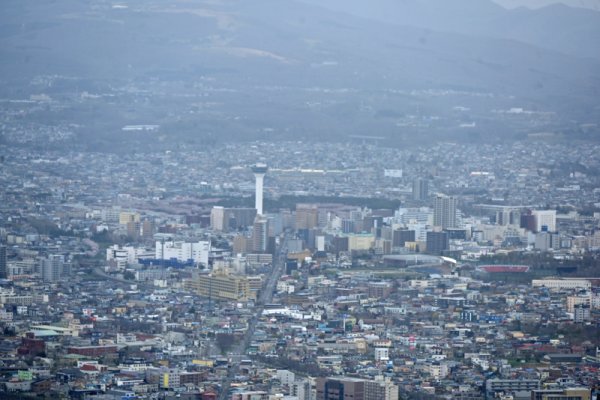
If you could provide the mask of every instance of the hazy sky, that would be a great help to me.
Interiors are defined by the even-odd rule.
[[[555,3],[562,3],[567,4],[571,6],[582,7],[594,9],[600,11],[600,0],[493,0],[496,2],[508,8],[523,6],[534,8],[544,6]]]

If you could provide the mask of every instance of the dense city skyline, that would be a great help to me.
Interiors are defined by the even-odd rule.
[[[0,16],[0,265],[0,399],[186,400],[598,400],[600,393],[600,15],[593,0],[341,0],[57,0],[50,2],[3,1]]]

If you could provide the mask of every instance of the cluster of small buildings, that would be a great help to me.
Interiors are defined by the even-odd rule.
[[[153,398],[303,400],[428,398],[592,399],[599,387],[600,345],[600,278],[597,273],[600,244],[600,216],[596,210],[598,178],[591,173],[599,161],[595,155],[569,175],[581,192],[564,191],[553,197],[563,172],[521,168],[522,178],[507,174],[508,165],[491,158],[498,148],[484,149],[460,164],[454,156],[470,147],[452,145],[452,156],[435,147],[427,153],[400,151],[392,165],[390,149],[367,148],[382,153],[371,162],[349,145],[342,146],[348,156],[339,161],[324,145],[297,144],[292,156],[279,159],[277,147],[259,143],[243,151],[235,145],[215,150],[223,158],[210,158],[197,170],[198,154],[154,154],[107,161],[94,154],[28,154],[17,151],[3,161],[0,178],[0,252],[0,395],[43,395],[87,399]],[[305,169],[309,148],[313,156],[322,153],[324,170]],[[274,168],[245,168],[258,153]],[[299,195],[293,186],[327,199],[299,197],[289,205],[285,196]],[[504,156],[514,161],[523,149],[518,143],[504,149]],[[560,154],[548,144],[546,154],[563,158],[574,154]],[[540,177],[534,194],[530,174]],[[442,161],[456,168],[435,167]],[[499,170],[488,172],[483,166],[493,165]],[[344,198],[346,192],[363,198]],[[496,197],[504,184],[503,198]]]

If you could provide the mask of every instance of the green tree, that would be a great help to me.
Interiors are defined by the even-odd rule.
[[[123,278],[126,280],[135,280],[135,273],[131,271],[125,271],[124,275],[123,273]]]

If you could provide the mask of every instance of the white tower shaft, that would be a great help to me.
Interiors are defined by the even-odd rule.
[[[256,184],[255,185],[255,207],[257,211],[257,215],[263,215],[263,190],[264,174],[255,173]]]

